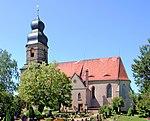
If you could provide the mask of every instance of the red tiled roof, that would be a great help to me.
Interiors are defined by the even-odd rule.
[[[77,61],[67,62],[63,62],[58,64],[58,69],[59,67],[60,71],[64,72],[68,77],[72,77],[74,73],[78,74],[84,81],[85,79],[85,73],[88,68],[89,74],[89,80],[122,80],[129,81],[129,79],[127,75],[123,64],[120,57],[111,57],[109,58],[103,58],[93,59]]]

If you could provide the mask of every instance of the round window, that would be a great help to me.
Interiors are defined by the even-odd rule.
[[[76,80],[73,80],[74,83],[76,83]]]

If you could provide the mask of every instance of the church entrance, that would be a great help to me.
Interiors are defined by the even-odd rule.
[[[83,111],[83,104],[78,104],[78,111],[81,112]]]

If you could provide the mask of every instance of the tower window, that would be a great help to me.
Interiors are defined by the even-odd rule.
[[[34,56],[35,51],[33,47],[31,50],[31,57],[35,57]]]
[[[111,98],[112,96],[112,88],[111,84],[108,84],[107,87],[107,98]]]

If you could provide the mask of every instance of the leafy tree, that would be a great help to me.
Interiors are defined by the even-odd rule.
[[[106,104],[101,107],[100,108],[98,112],[100,114],[105,114],[107,118],[108,112],[110,116],[111,115],[110,111],[111,113],[111,108],[109,104]]]
[[[100,114],[104,114],[105,110],[104,112],[104,106],[101,106],[98,112]]]
[[[29,109],[29,113],[28,117],[32,120],[34,119],[34,111],[32,106],[30,106]]]
[[[19,116],[20,115],[23,108],[25,108],[26,104],[19,96],[15,95],[13,98],[12,105],[13,106],[11,106],[13,111],[13,115]]]
[[[40,64],[36,63],[32,63],[28,65],[28,67],[21,75],[19,90],[19,96],[23,99],[28,103],[31,104],[32,102],[34,106],[35,105],[41,106],[39,109],[43,109],[41,107],[44,106],[46,106],[52,108],[59,108],[58,106],[61,104],[67,106],[69,105],[67,104],[71,104],[71,85],[70,87],[71,82],[64,73],[60,72],[61,71],[57,68],[57,64],[55,63],[48,64],[48,65],[45,63]],[[42,112],[42,110],[38,110],[41,112]]]
[[[127,116],[133,116],[134,115],[133,110],[130,106],[130,108],[128,110]]]
[[[36,109],[35,108],[34,113],[35,117],[37,120],[44,119],[44,117],[40,111]]]
[[[18,79],[19,75],[18,71],[16,70],[18,69],[17,66],[17,62],[13,59],[11,59],[11,54],[10,54],[5,50],[0,49],[0,90],[4,90],[10,93],[14,93],[13,92],[16,88],[17,85],[15,83],[12,79],[14,78]]]
[[[12,105],[13,95],[8,93],[5,91],[1,91],[0,94],[0,113],[1,117],[5,117],[6,113],[7,110],[11,108]]]
[[[53,92],[53,96],[54,95],[57,97],[56,100],[54,100],[52,105],[55,105],[57,110],[57,108],[58,108],[60,113],[61,104],[62,105],[66,107],[70,107],[71,105],[71,91],[72,87],[71,86],[70,81],[64,73],[60,73],[60,77],[59,75],[56,81],[55,79],[55,82],[53,84],[52,89],[56,91]],[[58,103],[58,107],[57,106]]]
[[[137,106],[136,108],[138,101],[138,96],[140,95],[136,94],[133,90],[132,92],[129,92],[129,97],[133,99],[133,113],[137,113]]]
[[[4,91],[0,92],[0,115],[1,117],[5,117],[5,116],[7,112],[8,111],[11,115],[12,118],[15,114],[17,117],[17,115],[19,116],[20,115],[22,110],[25,106],[25,102],[24,102],[17,96],[13,96],[13,95],[6,92],[7,91]]]
[[[132,68],[133,74],[135,80],[135,84],[140,87],[140,93],[138,97],[139,98],[136,106],[138,110],[139,113],[144,116],[148,115],[150,116],[150,88],[149,89],[150,85],[150,40],[148,40],[148,44],[144,45],[141,47],[140,48],[140,54],[142,55],[138,56],[138,59],[134,59],[134,64],[132,64]]]
[[[138,97],[138,101],[136,105],[136,108],[137,112],[141,115],[139,116],[146,117],[150,116],[150,91],[145,92],[147,93],[139,94]]]
[[[114,98],[113,98],[112,102],[112,106],[114,110],[116,110],[117,113],[120,113],[120,108],[125,105],[124,104],[122,97],[116,97]]]
[[[150,40],[148,40],[149,44],[145,45],[140,48],[140,54],[142,55],[138,56],[138,59],[134,59],[134,64],[132,64],[132,68],[133,74],[135,81],[135,85],[136,83],[138,87],[139,86],[141,90],[139,91],[143,92],[147,91],[149,89],[150,85]]]
[[[11,117],[10,112],[11,111],[7,110],[6,115],[6,121],[11,121]]]
[[[1,117],[6,116],[6,111],[9,109],[9,111],[11,111],[10,109],[11,109],[13,97],[13,93],[16,89],[17,85],[14,81],[13,79],[18,79],[19,75],[17,66],[17,62],[13,59],[11,59],[11,54],[10,54],[5,50],[0,49],[0,113]]]

